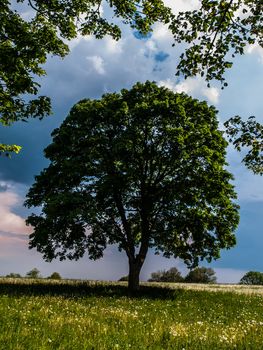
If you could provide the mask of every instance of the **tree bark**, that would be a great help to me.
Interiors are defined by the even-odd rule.
[[[139,279],[140,273],[142,266],[142,262],[138,259],[130,259],[129,262],[129,267],[128,286],[129,292],[132,294],[137,291],[139,290]]]

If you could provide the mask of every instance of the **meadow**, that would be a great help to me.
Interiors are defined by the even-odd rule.
[[[127,295],[127,286],[123,283],[110,283],[64,280],[60,281],[0,278],[0,349],[11,350],[37,350],[52,349],[67,350],[142,349],[178,349],[182,350],[215,349],[263,349],[263,287],[176,284],[162,285],[145,283],[136,296],[131,297]]]

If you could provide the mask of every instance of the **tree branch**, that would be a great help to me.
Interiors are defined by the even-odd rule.
[[[126,217],[125,210],[122,203],[121,197],[115,187],[114,190],[114,200],[120,216],[124,230],[126,234],[127,240],[127,248],[126,252],[129,258],[134,258],[135,250],[134,245],[134,241],[132,237],[130,224],[129,223]]]
[[[222,14],[221,20],[218,26],[213,39],[210,45],[207,53],[204,59],[205,62],[210,54],[215,42],[218,35],[220,31],[222,24],[223,24],[227,14],[229,10],[230,9],[233,2],[233,0],[231,0],[225,10],[223,12],[223,16]]]

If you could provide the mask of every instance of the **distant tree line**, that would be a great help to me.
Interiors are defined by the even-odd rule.
[[[151,273],[151,277],[147,282],[167,282],[174,283],[178,282],[195,283],[217,283],[216,279],[215,272],[212,268],[200,267],[193,269],[184,277],[182,276],[180,271],[175,267],[173,267],[168,270],[160,270],[156,272]],[[263,285],[263,273],[256,271],[249,271],[241,278],[239,284],[244,285]],[[119,281],[128,281],[128,276],[124,276],[119,279]]]
[[[160,270],[156,272],[151,273],[151,277],[147,282],[167,282],[174,283],[178,282],[195,283],[217,283],[215,272],[212,268],[200,267],[193,269],[184,277],[182,276],[180,271],[175,267],[173,267],[168,270]],[[239,284],[244,285],[263,285],[263,273],[256,271],[249,271],[240,279]],[[119,281],[128,281],[128,276],[124,276],[119,279]]]
[[[151,273],[151,278],[147,281],[150,282],[176,282],[199,283],[216,283],[216,279],[215,272],[212,268],[200,267],[195,268],[191,270],[190,271],[185,277],[182,276],[180,271],[175,267],[173,267],[168,270],[160,270],[156,272]],[[128,281],[128,276],[124,276],[119,279],[119,281]]]
[[[40,272],[37,268],[33,268],[32,270],[28,271],[24,277],[26,278],[30,278],[35,279],[43,278]],[[57,272],[54,272],[49,276],[45,278],[50,279],[54,279],[58,280],[62,279],[61,275]],[[9,274],[8,274],[4,277],[11,278],[23,278],[23,276],[18,273],[11,273]]]
[[[190,271],[185,277],[182,277],[181,272],[175,267],[173,267],[166,271],[165,270],[154,272],[151,274],[151,278],[147,281],[152,282],[177,282],[200,283],[216,283],[216,279],[215,272],[212,268],[200,267],[195,268],[191,270]]]
[[[206,283],[208,284],[217,283],[215,272],[212,268],[200,267],[195,268],[189,271],[189,273],[184,277],[182,276],[180,271],[175,267],[173,267],[168,270],[160,270],[156,272],[151,273],[151,277],[147,282],[167,282],[174,283],[178,282],[195,283]],[[241,278],[239,284],[244,285],[263,285],[263,273],[256,271],[249,271]],[[36,279],[43,278],[40,272],[37,268],[33,268],[33,269],[27,272],[25,277],[18,273],[11,273],[4,276],[7,278],[29,278]],[[50,276],[46,277],[47,279],[60,280],[62,279],[61,275],[57,272],[53,272]],[[119,279],[119,281],[128,281],[128,274]]]

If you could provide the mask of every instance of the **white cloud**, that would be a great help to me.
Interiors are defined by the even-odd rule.
[[[175,91],[176,87],[176,85],[172,80],[168,78],[169,79],[164,80],[160,80],[158,83],[159,86],[163,86],[171,90]]]
[[[204,96],[212,103],[217,104],[219,101],[219,95],[220,97],[219,89],[215,87],[208,88],[206,87],[207,88],[202,88],[202,90],[201,90]]]
[[[263,48],[258,44],[254,44],[252,45],[248,45],[246,49],[246,52],[249,54],[256,54],[259,58],[259,62],[263,64]]]
[[[164,0],[165,5],[170,7],[175,14],[181,11],[183,12],[198,9],[201,5],[201,1],[199,0],[176,0],[178,1],[170,0]]]
[[[109,36],[108,36],[104,38],[103,41],[105,45],[105,48],[108,54],[114,54],[112,55],[121,54],[123,51],[123,47],[124,41],[125,40],[121,39],[117,41],[113,39]]]
[[[71,40],[65,40],[66,44],[69,46],[70,50],[72,50],[76,47],[82,42],[91,42],[95,40],[96,40],[94,36],[90,35],[83,36],[79,34],[78,33],[77,37]]]
[[[208,88],[205,81],[198,77],[199,78],[189,78],[177,84],[170,79],[163,80],[159,81],[159,86],[164,86],[174,91],[179,93],[184,92],[197,98],[204,97],[211,103],[213,104],[217,104],[219,102],[219,98],[220,94],[219,89],[215,87],[212,87]]]
[[[168,28],[168,26],[161,23],[157,23],[156,25],[155,23],[154,29],[152,34],[152,38],[155,40],[160,41],[166,40],[165,41],[174,39],[173,38],[173,36],[171,32]]]
[[[158,48],[155,41],[153,40],[149,40],[145,43],[145,47],[150,51],[157,51],[158,49]]]
[[[98,74],[103,75],[105,74],[104,61],[102,57],[97,55],[92,55],[94,56],[86,56],[86,59],[91,62],[92,67]]]
[[[21,202],[22,200],[17,194],[13,192],[8,191],[6,192],[1,192],[0,195],[0,231],[7,233],[27,234],[32,231],[31,230],[27,225],[26,227],[25,221],[23,218],[18,215],[17,215],[12,212],[12,208]]]

